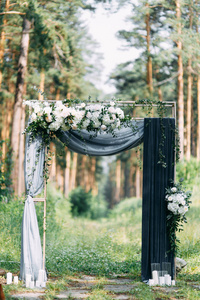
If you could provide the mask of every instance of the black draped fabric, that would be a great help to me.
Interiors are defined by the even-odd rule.
[[[170,180],[174,179],[174,146],[175,135],[174,131],[175,127],[175,119],[169,118],[162,119],[157,118],[145,119],[144,128],[144,143],[143,166],[143,183],[142,226],[142,280],[146,281],[152,278],[151,273],[151,263],[171,262],[172,270],[172,278],[174,274],[174,257],[173,253],[169,251],[170,247],[167,232],[166,224],[167,204],[165,200],[165,190],[170,184]],[[159,159],[159,146],[162,141],[161,137],[164,132],[164,144],[162,147],[162,152],[165,156],[166,168],[162,167],[162,165],[158,163]]]

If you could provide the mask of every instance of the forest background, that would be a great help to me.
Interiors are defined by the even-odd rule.
[[[100,58],[97,52],[95,43],[89,36],[81,18],[82,12],[87,9],[95,12],[96,5],[101,2],[105,4],[107,9],[112,8],[112,1],[102,1],[98,0],[89,2],[84,0],[68,1],[19,1],[1,0],[0,5],[0,125],[1,144],[0,193],[1,201],[8,202],[12,197],[13,193],[20,196],[25,192],[23,173],[24,151],[24,137],[23,133],[27,119],[27,112],[22,99],[57,100],[79,98],[83,100],[88,98],[105,100],[109,98],[95,87],[90,78],[95,77],[100,70]],[[162,0],[158,1],[130,1],[133,10],[127,16],[127,21],[132,25],[132,30],[127,31],[122,28],[118,33],[118,38],[124,40],[129,48],[140,50],[140,55],[137,59],[118,65],[110,76],[115,85],[117,90],[115,98],[125,100],[151,99],[161,101],[172,101],[177,103],[177,123],[180,137],[181,163],[186,165],[190,160],[194,170],[198,170],[200,158],[200,43],[199,23],[200,5],[198,0],[179,0],[169,1]],[[142,171],[140,163],[142,159],[141,151],[135,150],[128,151],[108,159],[79,155],[62,146],[56,139],[51,145],[51,150],[54,154],[50,168],[50,180],[67,198],[72,191],[78,194],[92,194],[101,204],[111,208],[122,199],[132,197],[141,197],[142,185]],[[185,166],[181,170],[183,177],[187,178],[191,176]],[[125,1],[118,0],[119,8],[125,5]],[[138,116],[144,112],[140,111],[133,113]]]

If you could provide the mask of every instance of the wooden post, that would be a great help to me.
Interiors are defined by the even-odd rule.
[[[44,217],[43,222],[43,270],[45,270],[45,258],[46,242],[46,182],[44,182],[44,215],[43,219]]]

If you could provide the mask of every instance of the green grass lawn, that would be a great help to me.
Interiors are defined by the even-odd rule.
[[[138,285],[130,293],[131,299],[200,299],[200,290],[194,286],[200,285],[200,196],[198,184],[194,188],[191,208],[188,214],[188,224],[184,224],[184,232],[179,233],[179,237],[181,241],[180,249],[178,255],[187,261],[187,266],[177,275],[177,289],[172,289],[167,292],[161,288],[151,288],[141,282],[141,217],[142,213],[141,200],[132,198],[121,202],[110,214],[108,218],[97,220],[92,220],[81,218],[71,218],[69,211],[69,205],[60,193],[55,192],[49,201],[47,217],[46,265],[49,276],[49,286],[48,284],[46,299],[54,299],[55,294],[59,291],[66,288],[66,283],[73,277],[79,277],[83,274],[95,275],[99,282],[91,292],[89,299],[113,299],[110,295],[102,290],[102,281],[112,277],[121,276],[130,278]],[[8,204],[0,204],[0,262],[0,267],[15,273],[19,272],[20,250],[20,234],[22,214],[24,205],[22,200],[19,199]],[[37,210],[39,220],[40,230],[42,227],[42,207],[39,203]],[[17,287],[8,286],[4,288],[8,295],[12,289]]]

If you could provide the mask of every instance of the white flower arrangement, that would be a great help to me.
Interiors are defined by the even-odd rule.
[[[187,220],[185,215],[188,211],[189,210],[191,201],[189,200],[191,196],[191,192],[189,191],[186,192],[184,188],[183,189],[182,184],[183,178],[182,180],[181,178],[179,183],[174,184],[174,186],[166,189],[166,194],[165,199],[167,202],[168,215],[167,216],[167,225],[169,234],[169,238],[171,247],[171,250],[175,253],[177,252],[179,240],[176,236],[176,232],[178,231],[182,231],[184,226],[180,223],[187,223]]]
[[[58,101],[50,103],[46,101],[34,101],[25,101],[25,104],[32,108],[32,113],[30,117],[30,122],[28,128],[30,132],[32,129],[40,127],[40,128],[45,130],[49,133],[53,133],[59,130],[78,130],[85,129],[89,131],[99,132],[100,131],[113,132],[114,129],[118,128],[122,125],[126,126],[130,120],[130,116],[124,116],[124,112],[118,107],[117,107],[115,102],[111,101],[109,105],[96,104],[92,104],[88,105],[84,102],[73,105],[68,103],[64,100],[65,101]]]

